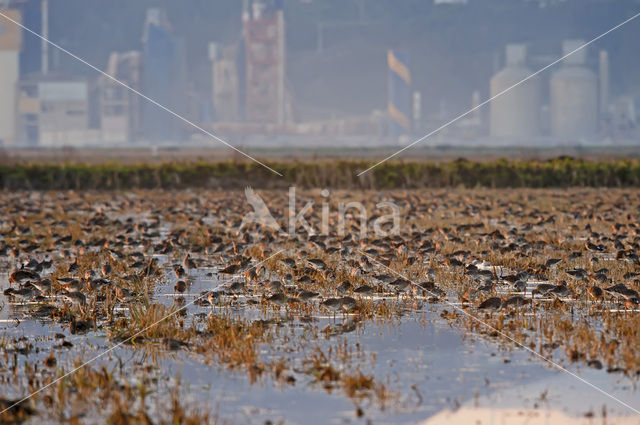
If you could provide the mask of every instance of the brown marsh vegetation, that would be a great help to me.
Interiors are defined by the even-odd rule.
[[[362,405],[383,410],[402,399],[401,389],[390,387],[388,377],[371,372],[376,358],[358,343],[357,334],[370,322],[392,327],[419,314],[428,306],[440,306],[440,318],[469,336],[493,341],[508,350],[525,346],[566,366],[575,362],[634,380],[640,371],[640,297],[639,228],[640,191],[633,189],[441,189],[437,190],[335,191],[330,195],[329,233],[310,235],[301,229],[291,236],[253,224],[240,230],[241,219],[250,210],[241,191],[163,190],[120,192],[3,192],[0,258],[8,277],[4,284],[6,333],[0,344],[2,379],[5,406],[51,383],[32,398],[2,413],[18,424],[33,416],[56,422],[90,423],[98,418],[109,423],[217,423],[216,410],[184,401],[182,384],[163,375],[160,365],[168,359],[182,358],[247,376],[257,386],[271,381],[281,388],[309,383],[315,388],[352,399],[358,416],[365,414]],[[339,234],[338,203],[362,201],[372,218],[378,201],[394,202],[402,212],[398,234],[361,236],[357,212],[345,215],[345,233]],[[286,229],[285,191],[261,192],[281,228]],[[50,331],[18,337],[10,332],[24,322],[44,323]],[[299,191],[299,202],[324,202],[319,191]],[[318,230],[323,225],[320,207],[307,214],[307,221]],[[117,359],[129,352],[144,357],[134,367]],[[65,375],[110,347],[117,349],[72,373]],[[97,341],[98,349],[85,348],[82,341]]]

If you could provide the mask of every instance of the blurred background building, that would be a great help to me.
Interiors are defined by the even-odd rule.
[[[412,3],[411,9],[431,24],[418,27],[398,28],[401,9],[380,11],[368,0],[346,0],[339,8],[345,12],[326,11],[319,2],[294,0],[245,0],[229,3],[224,20],[227,30],[209,31],[206,17],[194,24],[194,2],[178,4],[158,0],[158,7],[126,6],[139,11],[130,36],[119,38],[113,49],[97,48],[85,51],[106,73],[124,84],[95,72],[0,16],[0,141],[3,146],[124,146],[205,144],[205,138],[197,129],[129,90],[124,85],[136,90],[204,129],[233,141],[267,147],[296,145],[371,146],[395,145],[420,137],[492,97],[497,97],[485,108],[477,108],[431,138],[434,144],[555,146],[559,144],[606,143],[639,139],[636,112],[640,89],[621,57],[629,45],[610,50],[603,47],[579,49],[583,39],[546,38],[538,32],[528,43],[508,41],[492,35],[487,46],[465,38],[467,44],[455,44],[456,33],[466,30],[462,24],[455,31],[444,26],[451,19],[463,20],[491,9],[497,15],[505,8],[496,1],[482,7],[475,2],[453,0]],[[81,24],[60,0],[0,0],[1,12],[75,53],[86,47],[80,38],[60,35],[69,26]],[[514,9],[530,14],[545,7],[574,9],[580,7],[573,0],[558,3],[514,2]],[[567,53],[573,53],[549,70],[531,77],[532,73]],[[311,23],[305,13],[315,10],[318,14]],[[447,47],[443,52],[435,50],[430,41]],[[429,30],[429,25],[441,25],[440,30]],[[449,51],[467,51],[467,57]],[[423,31],[431,38],[419,38]]]
[[[584,45],[584,40],[566,40],[563,44],[563,56],[571,55],[565,58],[561,67],[552,74],[550,81],[550,114],[551,120],[550,124],[551,136],[557,139],[567,139],[571,140],[588,139],[595,137],[598,126],[598,79],[595,73],[586,66],[587,48],[576,50]]]
[[[141,139],[141,106],[143,99],[139,96],[114,80],[101,74],[98,80],[99,105],[98,104],[101,127],[101,140],[110,143],[119,143],[134,142]],[[106,73],[130,87],[136,90],[140,90],[142,63],[141,53],[137,51],[131,51],[122,53],[112,52],[109,58]]]
[[[147,11],[143,41],[144,49],[141,87],[144,94],[158,103],[184,117],[187,113],[186,49],[184,39],[175,35],[164,9],[154,8]],[[166,111],[151,102],[146,101],[142,103],[142,115],[143,137],[145,141],[178,141],[186,137],[183,122],[167,115]]]
[[[74,145],[93,144],[99,141],[99,133],[97,129],[90,127],[90,95],[89,83],[80,79],[75,80],[48,74],[44,76],[40,75],[21,80],[18,86],[17,117],[18,139],[24,141],[30,146],[56,147]]]
[[[251,1],[245,0],[243,14],[244,36],[244,46],[246,54],[246,105],[245,110],[247,123],[274,124],[284,126],[286,121],[285,54],[285,29],[283,5],[284,0],[275,0],[269,1],[259,0]]]
[[[213,120],[224,122],[240,122],[243,115],[241,106],[241,85],[245,85],[241,83],[241,58],[238,56],[244,52],[240,45],[227,46],[223,48],[216,43],[211,42],[209,49],[209,56],[212,63],[212,97],[214,113]]]
[[[17,97],[16,87],[19,79],[19,53],[21,49],[22,38],[20,28],[14,24],[5,20],[0,22],[0,131],[0,141],[5,144],[13,144],[16,140],[16,111],[15,109]],[[19,11],[15,9],[2,9],[4,13],[17,22],[21,22],[21,15]]]
[[[504,139],[510,139],[522,142],[526,142],[540,135],[540,112],[541,104],[540,99],[541,87],[540,80],[537,76],[529,78],[533,71],[526,65],[526,45],[520,44],[511,44],[506,46],[505,67],[490,79],[490,98],[499,96],[490,103],[490,132],[493,137]]]

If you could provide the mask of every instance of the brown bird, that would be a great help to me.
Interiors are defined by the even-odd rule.
[[[107,263],[103,264],[101,272],[102,272],[103,277],[108,277],[112,270],[112,267],[110,263],[109,262],[105,262]]]
[[[562,259],[558,258],[550,258],[545,262],[546,267],[551,267],[558,264],[558,263],[562,261]]]
[[[483,309],[496,311],[501,309],[503,304],[502,300],[500,298],[496,297],[490,297],[482,302],[478,305],[478,309],[483,310]]]
[[[115,294],[117,299],[121,301],[128,301],[134,298],[136,294],[132,291],[126,288],[123,288],[118,286],[116,289]]]
[[[185,271],[182,265],[175,264],[174,266],[173,264],[173,268],[175,276],[179,279],[185,276]]]
[[[503,306],[506,307],[514,307],[526,305],[529,301],[522,297],[522,296],[517,295],[511,297],[505,301],[503,302]]]
[[[184,258],[182,264],[182,265],[184,268],[185,269],[196,269],[197,267],[194,261],[190,258],[190,254],[188,253],[187,253]]]
[[[298,292],[297,297],[299,299],[303,301],[308,301],[312,299],[317,297],[320,293],[306,290],[302,290]]]
[[[17,270],[16,270],[11,274],[9,278],[9,282],[14,283],[21,283],[27,280],[39,280],[40,278],[39,274],[33,271],[22,268]]]
[[[68,273],[72,273],[78,271],[79,269],[79,265],[76,257],[74,260],[74,262],[69,265],[68,269]]]
[[[179,293],[181,293],[185,292],[187,286],[185,281],[183,280],[179,280],[175,283],[174,287],[175,291]]]
[[[355,294],[367,296],[371,296],[373,293],[373,289],[371,286],[367,285],[362,285],[357,288],[353,291]]]
[[[93,328],[93,324],[91,322],[83,320],[78,320],[75,318],[71,320],[70,327],[70,332],[73,334],[81,333],[86,332]]]
[[[0,416],[0,423],[15,424],[19,424],[25,422],[28,418],[36,413],[36,410],[28,405],[25,400],[15,400],[0,398],[0,411],[4,412]]]
[[[220,270],[219,269],[219,273],[228,274],[235,274],[240,268],[240,266],[236,264],[232,264],[228,266]]]
[[[254,267],[251,268],[246,270],[243,274],[246,279],[250,281],[255,281],[259,280],[259,277]]]
[[[63,293],[63,298],[67,301],[73,305],[82,307],[82,306],[86,305],[86,297],[82,292],[76,291],[72,291],[64,294]]]
[[[356,308],[357,304],[357,301],[352,297],[347,296],[340,298],[340,302],[341,306],[340,307],[343,311],[348,312],[352,311]]]
[[[208,293],[207,298],[208,302],[212,305],[216,303],[220,298],[220,292],[214,291]]]
[[[625,304],[625,309],[630,310],[634,310],[638,308],[638,305],[640,302],[637,298],[627,298],[629,299],[625,299],[624,306]]]
[[[594,285],[587,287],[587,292],[588,294],[593,300],[598,301],[602,301],[603,299],[604,292],[603,291],[600,287]]]
[[[32,285],[36,287],[41,293],[46,294],[50,293],[52,289],[52,284],[50,280],[51,279],[45,278],[32,283]]]
[[[273,294],[275,293],[284,292],[284,285],[280,282],[275,280],[270,282],[266,285],[268,291]]]
[[[63,280],[59,279],[58,280],[59,284],[61,288],[62,289],[69,292],[78,291],[82,290],[84,285],[83,286],[82,282],[77,279],[72,279],[64,283],[59,283]]]
[[[21,302],[27,302],[34,298],[36,291],[34,286],[28,283],[24,287],[17,289],[9,288],[4,291],[4,295],[5,295],[14,299]]]
[[[350,282],[345,280],[336,288],[336,292],[339,294],[344,294],[351,290],[352,286]]]
[[[267,301],[273,303],[277,305],[282,306],[286,304],[288,299],[287,298],[285,294],[281,292],[278,292],[266,298]]]

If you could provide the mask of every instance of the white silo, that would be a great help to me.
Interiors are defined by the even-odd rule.
[[[509,44],[506,48],[506,66],[491,79],[490,85],[491,97],[500,95],[490,103],[490,136],[520,140],[538,136],[540,132],[539,120],[540,100],[540,81],[536,76],[521,82],[531,76],[532,72],[525,64],[526,58],[526,46],[521,44]],[[509,88],[517,84],[518,85],[510,89]]]
[[[564,59],[562,67],[551,76],[550,83],[550,101],[551,135],[556,138],[567,141],[589,138],[594,136],[597,130],[598,108],[598,83],[596,74],[585,66],[587,53],[585,47]],[[583,40],[566,40],[563,44],[563,55],[567,55],[584,44]]]

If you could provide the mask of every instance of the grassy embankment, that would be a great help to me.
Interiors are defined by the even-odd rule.
[[[423,187],[531,187],[535,188],[554,187],[640,187],[640,160],[619,160],[589,161],[563,157],[545,161],[523,160],[501,160],[481,162],[462,160],[446,162],[409,162],[389,161],[358,178],[357,173],[376,163],[368,161],[331,161],[269,162],[269,166],[282,173],[284,177],[278,176],[256,163],[231,161],[204,163],[206,162],[125,165],[114,163],[91,165],[77,163],[61,164],[47,164],[41,163],[0,165],[0,188],[11,189],[53,190],[58,189],[116,189],[155,188],[172,189],[189,188],[239,188],[249,185],[259,188],[276,188],[289,186],[370,189],[418,188]]]

